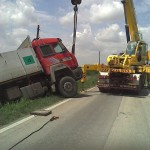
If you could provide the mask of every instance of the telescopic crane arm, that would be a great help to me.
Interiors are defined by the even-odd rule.
[[[140,41],[140,37],[139,33],[136,19],[135,10],[133,2],[133,0],[122,0],[121,2],[123,3],[124,9],[125,22],[125,26],[126,32],[127,42],[132,41]]]

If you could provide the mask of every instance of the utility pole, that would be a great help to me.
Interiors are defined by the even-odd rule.
[[[99,55],[99,65],[100,63],[100,50],[99,53],[98,57]]]

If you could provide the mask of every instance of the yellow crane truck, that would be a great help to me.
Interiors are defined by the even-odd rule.
[[[84,82],[86,79],[86,71],[89,70],[95,70],[99,71],[98,83],[97,84],[98,87],[101,92],[106,92],[110,90],[110,89],[133,90],[137,92],[139,92],[144,85],[150,85],[150,51],[148,51],[148,46],[141,38],[139,33],[135,15],[135,11],[134,7],[133,2],[132,0],[122,0],[123,8],[124,6],[125,25],[127,41],[127,46],[125,52],[122,54],[116,55],[112,55],[108,56],[107,61],[107,65],[99,64],[91,65],[93,64],[87,65],[83,65],[82,68],[83,73],[83,77],[80,82]]]

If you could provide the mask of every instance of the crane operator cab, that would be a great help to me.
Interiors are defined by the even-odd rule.
[[[137,42],[133,41],[135,42],[128,42],[127,48],[126,51],[126,55],[131,55],[129,56],[134,55],[135,55]]]
[[[146,64],[147,60],[148,46],[145,42],[141,41],[135,42],[137,41],[130,41],[127,46],[126,53],[124,53],[132,58],[131,60],[131,64],[134,65],[141,65]]]

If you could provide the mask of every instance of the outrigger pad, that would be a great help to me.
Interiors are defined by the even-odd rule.
[[[38,111],[34,111],[30,113],[31,115],[44,116],[49,116],[47,115],[52,114],[52,111],[50,110],[36,110]]]

